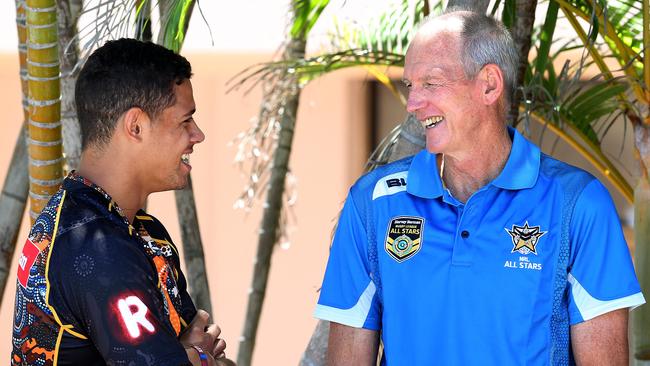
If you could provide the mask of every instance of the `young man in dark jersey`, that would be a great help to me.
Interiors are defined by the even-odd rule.
[[[70,173],[37,219],[24,246],[19,264],[13,335],[12,365],[219,365],[231,364],[224,358],[225,342],[219,338],[220,330],[216,324],[208,324],[209,314],[196,309],[188,293],[185,277],[181,271],[177,249],[162,224],[142,209],[149,194],[185,187],[191,169],[189,158],[195,146],[206,138],[192,117],[195,110],[191,81],[191,66],[185,58],[157,45],[129,39],[107,42],[91,55],[79,74],[75,94],[82,135],[82,157],[79,170]]]

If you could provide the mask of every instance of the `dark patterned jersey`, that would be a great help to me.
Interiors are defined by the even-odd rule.
[[[37,219],[24,245],[19,261],[13,332],[12,365],[185,365],[189,362],[178,337],[197,312],[187,292],[185,279],[181,271],[177,250],[164,227],[158,220],[141,210],[131,225],[111,197],[100,188],[72,172]]]

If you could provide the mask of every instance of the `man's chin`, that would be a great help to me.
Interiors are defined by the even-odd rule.
[[[171,189],[174,190],[182,190],[188,187],[189,185],[189,181],[188,177],[186,177],[182,179],[182,181],[177,184],[175,188]]]
[[[173,179],[169,179],[166,184],[158,189],[154,191],[156,192],[161,192],[181,190],[185,189],[189,184],[189,179],[187,175],[183,176],[180,176]]]

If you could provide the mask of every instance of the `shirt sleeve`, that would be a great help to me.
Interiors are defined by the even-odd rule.
[[[165,313],[165,306],[158,285],[158,278],[155,268],[133,238],[118,233],[92,229],[87,231],[74,230],[75,239],[54,244],[50,265],[56,265],[57,269],[50,272],[50,302],[59,319],[68,332],[80,338],[87,336],[108,364],[167,365],[190,365],[187,355]]]
[[[576,201],[570,227],[571,254],[568,278],[569,292],[569,317],[572,325],[621,308],[632,308],[645,303],[634,270],[630,255],[612,199],[604,186],[596,180],[592,180],[585,188]]]
[[[176,277],[176,282],[181,300],[181,308],[179,312],[183,322],[190,323],[197,313],[196,307],[188,291],[187,281],[181,269],[180,259],[178,250],[164,226],[159,220],[152,216],[147,214],[147,215],[153,219],[153,224],[147,225],[147,221],[143,222],[146,228],[152,236],[165,239],[173,252],[172,256],[168,258],[173,264]],[[185,329],[183,325],[181,335]]]
[[[371,280],[367,253],[368,239],[365,226],[350,194],[347,199],[340,216],[332,245],[318,302],[314,314],[316,318],[338,323],[352,327],[379,330],[381,326],[381,313],[375,283]]]

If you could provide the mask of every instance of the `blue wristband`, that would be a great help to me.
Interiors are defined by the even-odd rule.
[[[204,351],[199,346],[193,345],[192,344],[192,348],[193,348],[198,352],[200,361],[201,361],[201,366],[208,366],[208,358]]]

